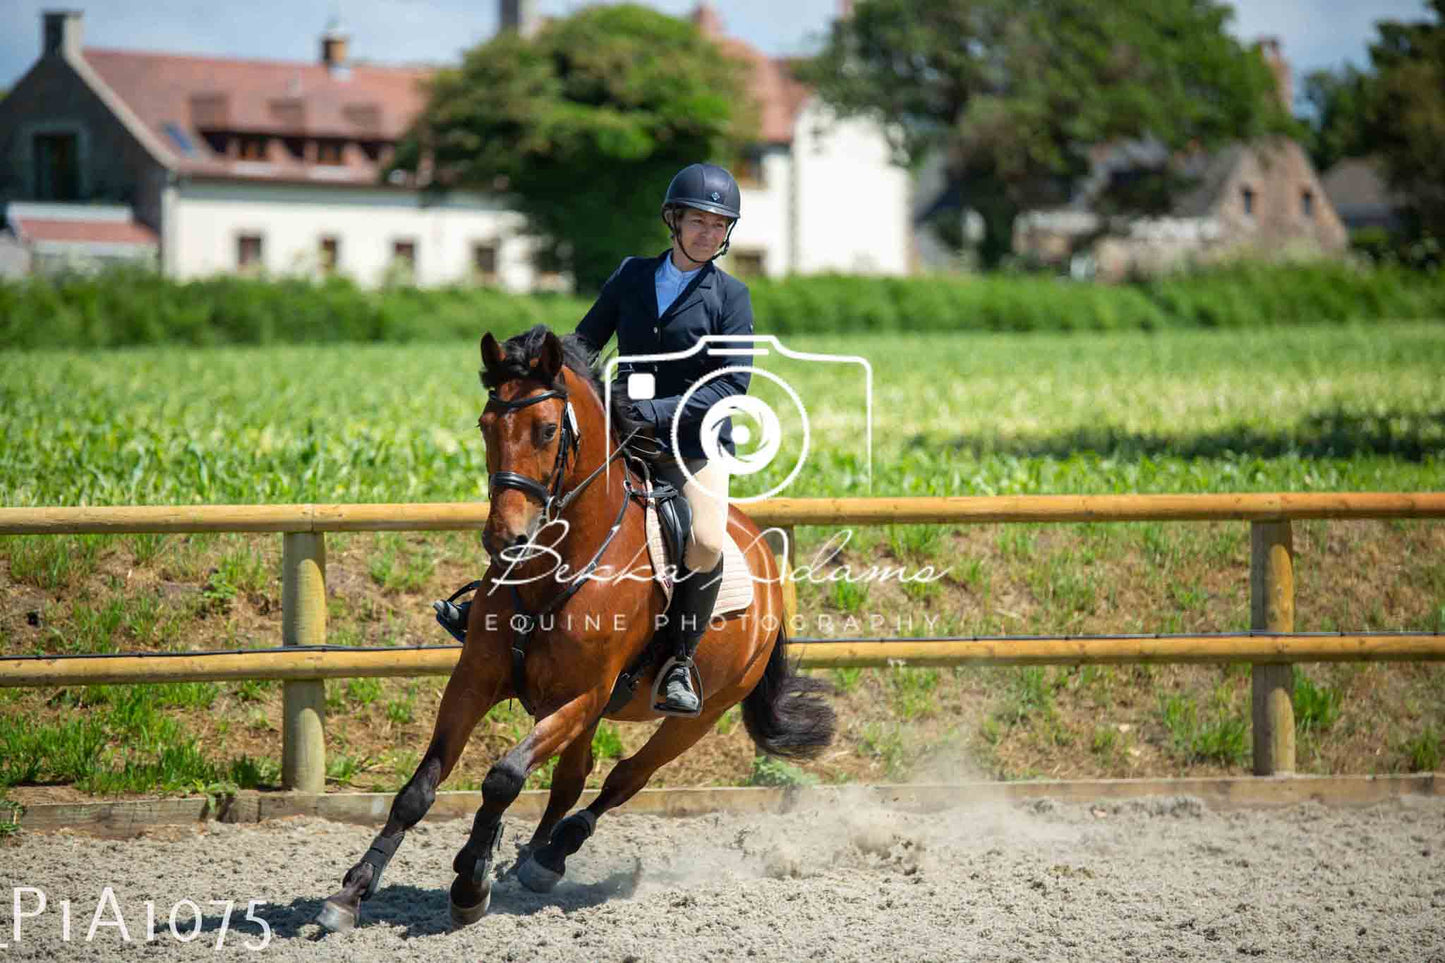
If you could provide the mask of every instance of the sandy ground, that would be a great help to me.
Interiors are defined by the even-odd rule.
[[[356,932],[322,937],[310,919],[371,838],[371,830],[310,819],[168,831],[140,840],[111,841],[70,834],[25,835],[0,847],[0,960],[168,960],[177,959],[690,961],[695,960],[1445,960],[1445,799],[1411,798],[1362,810],[1330,810],[1312,804],[1270,812],[1212,812],[1191,798],[1081,806],[1039,802],[1017,807],[961,808],[923,816],[857,804],[772,816],[718,815],[676,820],[616,813],[604,819],[553,895],[534,895],[509,878],[496,885],[490,916],[465,931],[448,930],[446,896],[450,861],[469,824],[465,821],[425,823],[410,834]],[[197,902],[206,916],[195,942],[179,943],[167,926],[171,907],[184,898]],[[21,921],[21,942],[12,924],[17,886],[44,890],[46,911]],[[242,919],[253,898],[274,936],[258,951],[259,927]],[[509,856],[530,827],[509,820],[503,850]],[[222,911],[212,899],[238,901],[219,953]],[[99,903],[101,923],[123,919],[132,942],[124,943],[118,927],[101,925],[87,941]],[[156,937],[146,941],[146,901],[155,902]],[[63,939],[60,901],[71,900],[70,941]],[[22,889],[21,913],[34,912],[39,896]],[[181,937],[191,933],[190,908],[176,917]]]

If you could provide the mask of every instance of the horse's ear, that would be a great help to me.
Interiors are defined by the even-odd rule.
[[[482,362],[484,369],[491,369],[504,361],[505,353],[501,345],[489,331],[482,338],[480,347]]]
[[[538,378],[546,383],[553,383],[564,362],[563,348],[560,339],[553,333],[548,331],[543,340],[538,354],[530,363]]]

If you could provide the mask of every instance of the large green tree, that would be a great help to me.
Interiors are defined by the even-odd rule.
[[[752,133],[753,115],[745,90],[741,64],[729,59],[692,24],[633,4],[587,8],[567,18],[547,22],[532,39],[506,32],[466,52],[460,67],[441,71],[433,79],[427,105],[397,151],[394,168],[425,172],[439,188],[476,188],[509,194],[545,244],[544,261],[572,271],[580,289],[596,290],[625,255],[662,249],[667,239],[658,211],[670,177],[688,163],[727,156]]]
[[[1232,9],[1212,0],[1152,0],[1148,3],[1120,3],[1115,0],[858,0],[851,16],[836,22],[826,47],[805,72],[825,98],[843,113],[873,115],[889,125],[900,161],[918,163],[935,151],[944,151],[950,181],[984,218],[983,260],[992,264],[1011,249],[1013,219],[1022,209],[1062,201],[1090,165],[1089,148],[1112,140],[1150,136],[1170,149],[1203,148],[1291,128],[1273,92],[1274,80],[1262,58],[1225,32]],[[1137,191],[1140,201],[1158,206],[1159,191]]]
[[[1373,75],[1347,64],[1338,71],[1322,70],[1312,72],[1305,78],[1303,94],[1312,111],[1306,121],[1309,128],[1307,143],[1311,159],[1318,171],[1325,172],[1341,159],[1366,155],[1374,148],[1369,128],[1370,102],[1373,90]]]
[[[1408,200],[1409,210],[1415,220],[1415,232],[1445,239],[1445,109],[1445,0],[1431,0],[1430,5],[1436,16],[1435,22],[1379,22],[1380,39],[1370,49],[1375,74],[1370,105],[1369,133],[1374,149],[1383,160],[1389,184]]]

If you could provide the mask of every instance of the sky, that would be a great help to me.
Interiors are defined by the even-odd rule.
[[[11,87],[38,57],[43,9],[83,9],[86,45],[204,55],[311,61],[318,55],[318,37],[337,10],[351,35],[351,56],[380,63],[456,62],[460,51],[490,37],[497,27],[497,0],[249,0],[243,3],[196,2],[192,0],[0,0],[0,87]],[[1284,54],[1295,70],[1297,91],[1304,72],[1350,62],[1366,67],[1374,22],[1381,19],[1428,20],[1425,0],[1237,0],[1234,33],[1247,41],[1266,35],[1280,37]],[[773,55],[816,51],[840,3],[836,0],[713,0],[728,32]],[[535,0],[542,15],[563,15],[584,5],[588,0]],[[650,6],[678,16],[692,11],[697,0],[645,0]]]

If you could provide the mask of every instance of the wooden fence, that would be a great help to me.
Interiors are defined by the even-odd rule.
[[[1312,493],[1308,494],[1148,495],[775,499],[751,504],[747,513],[762,527],[781,531],[774,549],[792,543],[793,527],[886,524],[1241,520],[1251,524],[1251,632],[1247,634],[1026,638],[815,640],[797,644],[804,666],[995,665],[1251,662],[1255,774],[1289,774],[1295,770],[1292,670],[1294,662],[1445,660],[1445,635],[1422,633],[1308,634],[1294,633],[1294,561],[1290,523],[1297,519],[1445,518],[1445,493]],[[0,686],[284,679],[283,785],[315,793],[325,788],[324,678],[448,674],[458,658],[458,646],[379,650],[325,648],[325,532],[479,529],[488,517],[486,503],[449,504],[28,508],[0,508],[0,534],[283,532],[283,648],[241,652],[0,659]],[[792,584],[784,582],[789,614],[796,610]]]

